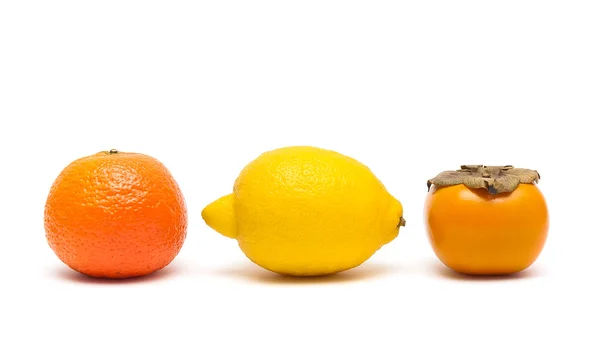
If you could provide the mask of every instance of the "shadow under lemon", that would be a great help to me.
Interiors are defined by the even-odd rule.
[[[347,283],[379,278],[397,271],[399,267],[386,264],[370,263],[367,262],[355,268],[334,274],[321,276],[307,276],[303,277],[284,275],[269,271],[251,263],[242,264],[218,270],[213,273],[223,276],[244,279],[248,281],[270,284],[294,284]]]

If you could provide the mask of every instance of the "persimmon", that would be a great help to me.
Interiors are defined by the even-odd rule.
[[[537,171],[506,166],[493,166],[472,165],[462,166],[460,170],[443,172],[428,181],[428,193],[424,210],[426,228],[433,251],[443,264],[460,273],[475,275],[504,275],[519,272],[533,264],[540,254],[545,244],[549,228],[549,216],[546,201],[537,184],[540,177]]]

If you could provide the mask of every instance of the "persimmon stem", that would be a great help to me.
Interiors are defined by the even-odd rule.
[[[111,149],[109,152],[109,154],[118,154],[119,152],[119,151],[115,149]]]

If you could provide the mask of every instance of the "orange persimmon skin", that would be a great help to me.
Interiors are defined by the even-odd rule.
[[[446,187],[432,186],[426,200],[425,209],[425,222],[430,242],[437,257],[448,267],[460,273],[476,275],[504,275],[519,272],[529,267],[537,258],[541,252],[545,243],[549,227],[549,220],[546,202],[540,190],[533,184],[520,184],[514,192],[493,195],[483,189],[472,189],[460,184]]]

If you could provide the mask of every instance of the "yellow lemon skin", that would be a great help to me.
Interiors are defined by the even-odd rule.
[[[382,246],[395,238],[404,222],[402,204],[389,194],[384,186],[367,167],[356,160],[333,151],[306,146],[282,148],[264,153],[245,167],[235,182],[233,194],[227,195],[208,205],[202,212],[202,217],[209,226],[225,236],[237,239],[241,249],[250,260],[268,270],[281,274],[299,276],[314,276],[332,274],[356,267],[368,259]]]

